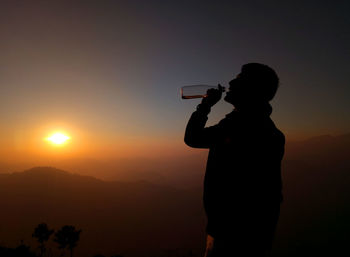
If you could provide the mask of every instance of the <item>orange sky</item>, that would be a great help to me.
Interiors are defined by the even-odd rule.
[[[130,157],[161,157],[186,153],[187,149],[181,138],[172,137],[168,138],[160,138],[138,135],[124,133],[119,135],[115,133],[108,134],[85,130],[74,126],[70,124],[61,123],[43,124],[39,126],[17,128],[4,132],[8,135],[1,140],[1,161],[20,161],[35,160],[56,159],[81,158],[112,159]],[[44,139],[47,137],[54,132],[61,132],[71,138],[63,145],[55,145]]]

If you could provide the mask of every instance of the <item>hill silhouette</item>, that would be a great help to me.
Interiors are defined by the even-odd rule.
[[[33,229],[39,222],[45,222],[56,228],[66,224],[73,224],[84,230],[79,246],[76,250],[76,256],[91,256],[96,253],[113,254],[121,252],[129,256],[147,256],[151,253],[164,251],[168,249],[175,249],[181,246],[187,249],[196,249],[201,243],[204,224],[204,217],[201,207],[201,191],[182,191],[169,187],[162,186],[140,181],[131,183],[125,182],[105,182],[92,177],[78,175],[50,167],[36,167],[25,171],[11,174],[0,174],[0,202],[3,210],[0,215],[3,224],[0,234],[3,244],[10,245],[22,239],[35,245],[30,237]]]
[[[165,158],[143,158],[137,157],[123,158],[111,160],[99,160],[88,158],[80,158],[52,160],[49,163],[45,161],[39,161],[16,163],[0,163],[0,174],[5,173],[20,172],[34,167],[43,166],[49,166],[86,176],[92,176],[102,180],[131,182],[143,180],[158,184],[173,186],[180,188],[190,188],[194,186],[201,186],[202,180],[204,176],[205,162],[207,154],[205,151],[201,151],[179,157],[180,156]]]

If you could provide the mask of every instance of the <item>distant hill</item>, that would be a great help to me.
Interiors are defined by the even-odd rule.
[[[106,182],[91,177],[72,174],[65,171],[50,167],[37,167],[22,172],[0,175],[0,203],[1,207],[0,218],[2,222],[0,233],[0,237],[2,244],[10,245],[22,239],[35,245],[31,237],[34,227],[39,223],[44,222],[57,229],[63,225],[70,224],[82,229],[81,241],[76,251],[76,256],[92,256],[97,253],[109,255],[123,252],[129,256],[142,256],[141,253],[160,252],[182,246],[189,249],[197,249],[203,243],[204,217],[201,205],[201,190],[183,191],[172,188],[153,184],[146,182]]]
[[[82,175],[92,176],[102,180],[115,181],[123,181],[128,182],[144,180],[157,184],[172,186],[185,189],[201,185],[204,177],[205,163],[207,155],[207,151],[201,150],[185,156],[179,157],[160,158],[156,159],[133,157],[105,161],[86,158],[79,158],[59,160],[47,162],[43,161],[42,162],[22,163],[0,163],[0,173],[6,173],[19,172],[37,166],[50,166]]]

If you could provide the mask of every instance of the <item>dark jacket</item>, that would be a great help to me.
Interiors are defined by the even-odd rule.
[[[281,131],[277,129],[270,117],[272,107],[268,104],[256,109],[244,112],[235,110],[229,114],[216,125],[209,127],[205,127],[210,108],[200,106],[192,115],[187,125],[185,135],[185,144],[195,148],[209,148],[209,152],[204,183],[204,193],[203,197],[205,210],[208,220],[207,233],[214,236],[226,235],[243,224],[253,224],[252,220],[256,222],[255,227],[263,223],[274,215],[278,217],[275,210],[279,211],[279,206],[282,200],[281,162],[284,152],[285,137]]]

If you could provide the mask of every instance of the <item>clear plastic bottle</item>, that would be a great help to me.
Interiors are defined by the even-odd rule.
[[[182,99],[186,99],[203,98],[207,96],[207,91],[210,89],[215,88],[213,89],[218,89],[218,86],[209,85],[205,85],[199,84],[201,85],[191,85],[185,86],[181,88],[181,95]],[[222,91],[225,92],[225,88],[223,87],[222,86]]]

